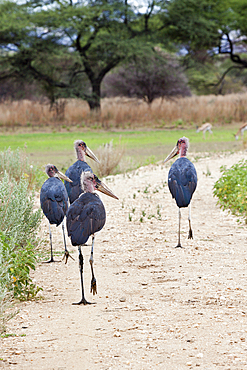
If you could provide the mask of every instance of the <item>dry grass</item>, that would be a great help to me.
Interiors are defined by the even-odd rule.
[[[0,125],[4,127],[30,127],[35,126],[44,127],[48,126],[68,128],[75,126],[78,128],[84,127],[109,129],[114,128],[126,128],[149,127],[155,128],[169,127],[190,126],[199,125],[208,121],[215,124],[247,122],[247,93],[242,94],[231,94],[223,96],[217,96],[213,95],[205,96],[193,96],[169,101],[158,99],[154,101],[151,107],[140,100],[122,98],[102,99],[102,107],[101,114],[92,114],[89,110],[87,103],[84,101],[72,99],[66,101],[64,117],[58,119],[56,111],[51,111],[48,104],[33,102],[26,100],[15,102],[7,101],[0,104]]]
[[[95,170],[99,176],[100,177],[105,177],[111,174],[115,174],[117,170],[119,164],[124,154],[124,147],[119,144],[120,145],[114,148],[113,146],[113,142],[111,140],[111,142],[103,145],[98,148],[95,152],[95,153],[98,158],[101,164],[97,164],[97,171],[95,168]]]

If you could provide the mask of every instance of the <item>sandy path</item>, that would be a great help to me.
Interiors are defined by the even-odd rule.
[[[72,306],[71,303],[80,300],[80,283],[76,248],[70,247],[77,262],[70,260],[68,264],[40,264],[34,276],[38,284],[43,287],[43,301],[20,303],[20,313],[8,323],[8,333],[14,333],[18,336],[1,339],[1,358],[0,367],[11,369],[137,369],[222,369],[247,369],[247,288],[246,269],[247,229],[232,216],[218,208],[212,194],[213,185],[220,175],[219,169],[222,164],[229,166],[245,157],[243,153],[193,160],[197,170],[199,181],[192,205],[192,225],[195,240],[187,240],[188,225],[186,208],[182,214],[182,244],[185,249],[175,249],[177,238],[177,209],[166,184],[169,167],[153,166],[140,169],[133,174],[116,176],[109,179],[106,184],[120,197],[119,201],[101,195],[107,211],[107,223],[102,231],[95,238],[95,272],[98,284],[98,295],[93,297],[89,294],[90,278],[89,256],[90,246],[84,248],[86,298],[97,304],[88,306]],[[61,230],[54,228],[57,251],[63,248]],[[48,241],[48,227],[44,221],[43,232]],[[208,169],[212,172],[210,177],[205,175]]]

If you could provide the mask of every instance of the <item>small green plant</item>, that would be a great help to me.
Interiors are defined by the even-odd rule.
[[[132,221],[132,217],[129,212],[129,219],[130,223]]]
[[[158,220],[161,220],[160,205],[158,203],[157,208],[157,212]]]
[[[148,190],[151,185],[149,183],[144,190],[145,195],[147,193],[149,193],[149,190]]]
[[[134,200],[136,198],[136,194],[134,192],[133,197]]]
[[[146,213],[145,211],[142,211],[142,216],[145,217]]]
[[[157,189],[156,187],[153,191],[153,194],[160,192],[159,191],[158,187]]]
[[[207,165],[207,169],[206,174],[204,171],[203,174],[207,177],[211,176],[211,172],[208,166]]]
[[[223,210],[229,209],[234,215],[241,216],[245,218],[245,222],[247,223],[247,160],[242,160],[228,169],[224,166],[221,167],[222,176],[219,179],[214,185],[214,190],[213,194],[218,197],[218,203]]]
[[[135,212],[135,208],[133,208],[132,211],[133,214]]]

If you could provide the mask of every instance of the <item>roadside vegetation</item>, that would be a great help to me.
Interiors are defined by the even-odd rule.
[[[230,210],[234,215],[239,216],[245,220],[245,223],[247,223],[247,161],[243,160],[233,165],[229,170],[225,166],[221,167],[222,176],[220,178],[214,185],[214,196],[218,197],[218,203],[223,210]]]
[[[35,176],[34,167],[30,168],[28,160],[20,150],[12,151],[10,149],[0,153],[1,162],[0,167],[0,261],[0,304],[1,308],[0,313],[0,333],[5,330],[6,321],[12,317],[11,313],[6,314],[6,310],[10,307],[14,300],[25,300],[35,298],[37,294],[41,289],[34,284],[30,276],[30,271],[35,269],[36,261],[37,263],[38,232],[42,217],[41,209],[35,209],[35,194],[30,189],[39,178]],[[22,175],[20,170],[24,170]]]

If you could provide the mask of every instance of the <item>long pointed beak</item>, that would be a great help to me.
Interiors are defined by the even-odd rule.
[[[96,162],[99,163],[100,163],[100,162],[93,152],[92,152],[88,146],[86,148],[86,152],[85,154]]]
[[[97,177],[96,182],[96,189],[101,192],[111,197],[113,197],[113,198],[118,200],[119,198],[113,194],[111,190],[100,180]]]
[[[168,156],[166,158],[163,163],[166,163],[167,162],[172,158],[178,154],[178,148],[179,147],[175,146]]]
[[[56,176],[60,178],[61,179],[65,180],[72,183],[73,181],[64,174],[62,172],[58,171],[57,170]]]

